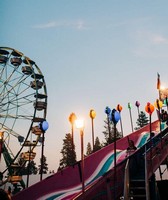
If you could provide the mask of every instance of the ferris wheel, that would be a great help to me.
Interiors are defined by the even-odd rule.
[[[25,186],[21,174],[21,170],[25,165],[26,163],[31,161],[35,158],[36,154],[36,148],[41,140],[43,131],[39,125],[45,121],[46,121],[47,107],[47,90],[45,80],[43,75],[40,69],[35,62],[26,56],[22,53],[12,48],[6,47],[0,47],[0,163],[3,161],[5,163],[2,170],[2,164],[0,164],[0,187],[7,182],[8,182],[16,186],[18,183],[23,189]]]

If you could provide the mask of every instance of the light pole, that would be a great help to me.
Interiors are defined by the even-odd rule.
[[[44,141],[45,139],[44,134],[47,129],[48,129],[49,125],[47,121],[44,121],[40,123],[39,126],[39,127],[42,131],[42,143],[41,158],[41,169],[40,178],[40,182],[42,179],[43,174],[44,162]]]
[[[128,103],[128,107],[130,115],[130,119],[131,123],[132,133],[134,131],[133,128],[132,116],[131,109],[131,103]]]
[[[76,118],[77,120],[75,113],[71,113],[69,117],[69,122],[71,123],[71,127],[72,141],[72,147],[74,150],[74,125]]]
[[[150,140],[152,136],[152,132],[151,121],[151,116],[154,110],[154,106],[148,102],[146,106],[145,107],[145,111],[149,114],[150,128]]]
[[[120,123],[122,136],[123,138],[123,130],[121,116],[122,107],[119,103],[117,106],[117,110],[120,114]]]
[[[139,109],[140,105],[139,101],[136,101],[135,104],[136,108],[137,106],[138,116],[140,115]]]
[[[106,105],[105,112],[107,116],[107,122],[109,134],[109,139],[108,144],[110,144],[112,139],[111,136],[110,122],[109,118],[111,111],[111,109],[107,106]]]
[[[96,112],[92,109],[90,111],[90,115],[92,127],[92,148],[94,151],[94,126],[93,121],[96,116]]]
[[[146,106],[145,107],[145,111],[149,114],[150,124],[150,158],[152,171],[153,173],[153,169],[152,156],[152,131],[151,120],[151,116],[154,110],[154,106],[148,102]],[[161,143],[162,145],[162,141],[161,139]]]
[[[113,109],[110,115],[109,114],[110,120],[111,121],[112,121],[114,125],[114,199],[116,199],[116,193],[115,189],[116,183],[116,125],[120,119],[120,113],[114,109]]]
[[[82,192],[83,194],[85,190],[84,175],[84,144],[83,140],[84,132],[84,121],[82,120],[75,120],[76,128],[80,130],[81,147],[81,165],[82,179]]]
[[[141,122],[139,109],[140,105],[139,101],[137,101],[136,100],[135,105],[137,108],[138,113],[138,117],[140,125],[141,128]]]

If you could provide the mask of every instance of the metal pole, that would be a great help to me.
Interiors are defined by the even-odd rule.
[[[41,182],[43,174],[44,162],[44,157],[43,159],[44,155],[44,130],[42,133],[42,144],[41,157],[41,168],[40,179]]]
[[[123,138],[123,130],[122,123],[122,119],[120,117],[120,123],[122,136]]]
[[[92,147],[94,150],[94,129],[93,118],[91,118],[92,126]]]
[[[114,199],[116,199],[116,124],[114,124]]]
[[[140,126],[142,129],[141,125],[142,126],[140,119],[140,114],[139,107],[137,107],[138,113],[138,118],[139,120]]]
[[[72,147],[74,151],[74,125],[76,118],[76,117],[75,113],[71,113],[69,117],[69,120],[71,124],[71,132],[72,136],[71,134],[72,138]]]
[[[150,121],[150,159],[152,172],[153,172],[153,168],[152,155],[152,150],[153,146],[152,141],[152,129],[151,118],[151,114],[149,115]]]
[[[121,136],[123,137],[123,129],[122,124],[121,113],[122,107],[119,103],[117,106],[117,109],[120,115],[120,121],[121,133],[122,135]]]
[[[83,139],[83,130],[80,130],[81,142],[81,165],[82,171],[81,169],[82,173],[82,192],[83,194],[85,190],[84,179],[84,155],[83,148],[84,150]]]
[[[74,151],[74,123],[72,123],[72,147]]]
[[[150,123],[150,140],[152,137],[152,131],[151,118],[151,114],[149,115]]]
[[[133,128],[132,116],[131,112],[131,108],[129,108],[130,116],[131,123],[132,133],[134,131]]]
[[[138,113],[138,117],[140,115],[139,108],[140,107],[137,107]]]
[[[109,139],[108,144],[112,143],[111,142],[111,135],[110,122],[108,115],[107,117],[108,127],[109,135]]]

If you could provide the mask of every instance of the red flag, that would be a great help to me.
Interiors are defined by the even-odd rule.
[[[157,73],[158,77],[157,78],[157,89],[160,90],[161,83],[160,80],[160,75],[161,74]]]

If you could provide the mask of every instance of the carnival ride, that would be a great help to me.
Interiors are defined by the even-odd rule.
[[[16,192],[21,189],[25,189],[25,184],[22,178],[21,172],[22,168],[29,164],[30,161],[34,160],[36,153],[35,149],[42,140],[42,134],[43,130],[38,125],[46,120],[47,108],[47,90],[45,80],[43,75],[40,69],[34,61],[29,58],[19,51],[12,48],[4,47],[0,47],[0,154],[1,158],[0,171],[0,186],[1,186],[8,182],[14,186]]]
[[[84,159],[84,172],[85,176],[84,181],[85,188],[83,193],[82,190],[82,180],[81,178],[82,174],[81,169],[82,171],[81,160],[72,166],[68,167],[45,179],[33,185],[12,197],[13,200],[29,200],[29,194],[31,194],[31,199],[35,200],[54,199],[70,200],[75,199],[81,200],[83,199],[87,200],[92,199],[102,200],[108,199],[117,200],[122,198],[127,200],[132,198],[141,197],[141,199],[155,199],[148,196],[156,193],[156,190],[151,190],[154,180],[151,184],[151,178],[156,170],[167,159],[168,153],[168,129],[165,123],[162,124],[162,131],[161,128],[160,120],[158,120],[150,124],[121,139],[116,141],[116,156],[117,166],[114,165],[114,143],[111,144],[92,154]],[[135,142],[135,144],[138,148],[138,150],[127,156],[128,138]],[[143,187],[139,185],[134,189],[138,190],[140,188],[144,190],[144,194],[136,192],[136,196],[132,193],[133,189],[131,185],[131,181],[135,181],[135,178],[138,184],[143,184]],[[137,158],[140,158],[139,162],[139,166],[133,164]],[[155,136],[154,138],[150,138],[151,130]]]
[[[154,122],[149,124],[142,128],[88,156],[84,160],[84,169],[82,161],[80,161],[71,166],[59,171],[53,175],[29,187],[25,187],[25,183],[22,179],[22,169],[31,161],[35,158],[36,154],[35,150],[39,143],[44,141],[42,137],[44,131],[41,124],[46,121],[47,103],[47,91],[44,77],[36,63],[22,53],[14,49],[6,47],[0,47],[0,99],[1,103],[0,114],[0,155],[3,155],[5,163],[3,170],[1,164],[0,182],[0,186],[8,182],[14,186],[16,195],[15,193],[12,197],[13,200],[29,200],[31,196],[32,200],[54,199],[71,200],[93,199],[101,200],[110,199],[114,200],[123,199],[128,200],[132,198],[137,199],[155,199],[158,194],[155,185],[155,180],[154,173],[164,163],[168,164],[167,160],[168,154],[168,128],[166,122],[160,119]],[[130,154],[127,154],[128,140],[133,140],[138,149]],[[84,179],[81,171],[84,170]],[[150,111],[150,106],[146,109]]]

